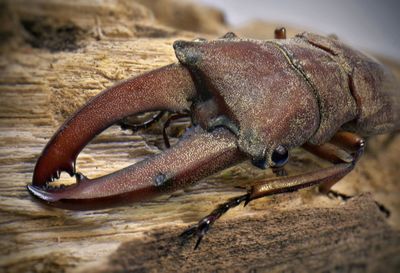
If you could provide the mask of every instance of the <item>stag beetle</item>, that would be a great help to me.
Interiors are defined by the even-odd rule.
[[[353,169],[365,146],[363,137],[398,130],[400,126],[400,103],[399,82],[384,66],[374,59],[345,45],[337,39],[310,33],[302,33],[286,40],[285,28],[275,30],[275,39],[267,40],[241,39],[231,32],[212,42],[202,39],[191,41],[176,41],[173,46],[179,63],[169,65],[122,82],[104,91],[91,99],[61,126],[45,147],[35,166],[32,183],[28,188],[33,195],[51,205],[71,209],[90,209],[141,200],[185,187],[205,177],[245,160],[249,160],[258,168],[274,168],[277,177],[252,184],[248,192],[221,205],[197,224],[183,233],[183,237],[197,237],[197,246],[211,225],[230,208],[264,196],[293,191],[316,185],[324,192]],[[124,117],[149,111],[189,112],[193,126],[176,145],[143,161],[108,175],[91,179],[75,171],[75,161],[78,154],[94,137],[113,124],[120,122]],[[290,149],[299,146],[333,164],[328,167],[292,176],[285,176],[284,166],[288,160]],[[77,178],[77,183],[66,187],[58,188],[48,187],[49,182],[59,178],[62,170]]]

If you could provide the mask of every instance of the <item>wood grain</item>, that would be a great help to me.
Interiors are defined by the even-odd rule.
[[[102,269],[98,264],[114,270],[135,269],[157,270],[155,261],[162,257],[162,264],[167,270],[181,264],[180,257],[189,262],[180,268],[190,271],[201,268],[208,262],[210,270],[245,269],[245,264],[250,263],[261,271],[270,267],[277,271],[286,271],[295,268],[328,269],[345,268],[362,253],[362,263],[371,257],[372,271],[389,261],[389,265],[398,265],[390,251],[397,251],[398,232],[392,229],[400,227],[399,138],[395,139],[383,148],[387,137],[383,136],[369,142],[369,151],[362,159],[357,168],[338,185],[337,190],[354,195],[371,191],[373,196],[364,196],[346,203],[315,194],[314,190],[306,190],[299,193],[258,200],[246,207],[238,207],[227,214],[205,240],[199,254],[192,255],[191,246],[179,251],[173,246],[173,257],[164,256],[170,243],[174,243],[177,234],[209,212],[219,203],[242,192],[234,185],[243,185],[257,178],[271,176],[271,172],[256,170],[246,163],[204,180],[191,188],[150,201],[112,209],[82,212],[60,210],[41,205],[28,194],[25,187],[30,182],[35,161],[49,138],[65,119],[89,98],[118,81],[176,61],[171,44],[178,39],[192,39],[199,36],[214,38],[227,29],[218,13],[211,12],[212,16],[203,16],[207,9],[167,0],[160,1],[185,17],[185,27],[180,27],[169,17],[157,19],[155,6],[134,1],[97,1],[81,0],[74,4],[56,1],[5,1],[1,3],[0,54],[0,272],[74,272],[90,268],[91,272]],[[152,154],[161,152],[162,141],[159,124],[147,130],[134,134],[114,126],[95,139],[78,157],[78,169],[90,177],[103,175],[134,163]],[[297,149],[291,157],[289,172],[296,173],[326,164]],[[383,219],[372,200],[382,202],[391,212],[390,219]],[[325,234],[319,245],[316,240],[307,241],[307,237]],[[173,131],[181,131],[187,123],[173,124]],[[362,230],[352,249],[353,241],[345,238],[357,235],[358,230]],[[158,247],[153,238],[161,242],[162,249],[151,254],[151,250]],[[331,253],[340,257],[327,267]],[[318,225],[317,233],[312,233],[307,227]],[[195,26],[187,25],[195,15],[197,19]],[[140,255],[123,255],[120,253],[137,251]],[[215,34],[192,33],[187,30],[201,31]],[[380,257],[377,249],[388,249]],[[399,64],[391,64],[400,74]],[[61,181],[72,182],[66,175]],[[367,225],[373,226],[374,230],[366,230]],[[292,232],[298,226],[299,232]],[[271,36],[269,32],[261,35]],[[330,249],[331,242],[336,242]]]
[[[400,266],[400,260],[396,255],[400,250],[400,233],[389,228],[383,215],[379,210],[370,195],[360,195],[341,205],[334,207],[311,207],[303,205],[287,210],[281,210],[279,204],[270,204],[270,209],[251,216],[219,222],[197,250],[193,250],[194,241],[183,244],[178,240],[179,230],[173,230],[154,232],[148,241],[135,240],[122,244],[110,258],[103,272],[217,272],[221,271],[240,272],[395,272]],[[366,216],[354,218],[354,211]]]

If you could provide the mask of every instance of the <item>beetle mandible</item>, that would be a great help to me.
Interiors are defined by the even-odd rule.
[[[72,209],[90,209],[141,200],[184,187],[228,167],[248,159],[258,168],[274,168],[277,177],[255,183],[246,194],[236,197],[221,205],[192,228],[182,233],[183,237],[197,236],[196,248],[211,225],[230,208],[264,196],[293,191],[318,184],[323,192],[329,191],[330,187],[353,169],[364,149],[365,143],[362,137],[399,130],[400,124],[400,96],[398,80],[379,62],[333,38],[310,33],[303,33],[287,40],[285,28],[275,30],[275,39],[261,40],[241,39],[231,32],[214,41],[199,39],[192,41],[175,41],[174,47],[178,62],[127,80],[104,91],[90,100],[61,126],[45,147],[35,166],[32,183],[28,188],[33,195],[52,205]],[[98,134],[113,124],[120,122],[124,117],[149,111],[189,112],[194,126],[176,145],[160,154],[106,176],[90,179],[75,171],[75,160],[80,151]],[[332,163],[329,167],[293,176],[285,176],[284,166],[288,160],[290,149],[299,146]],[[58,178],[63,170],[76,177],[78,183],[62,188],[48,187],[48,183]]]

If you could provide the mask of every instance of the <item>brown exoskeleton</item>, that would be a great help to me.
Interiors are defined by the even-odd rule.
[[[338,40],[309,33],[303,33],[286,40],[284,28],[275,32],[277,39],[263,41],[237,38],[232,32],[216,40],[177,41],[173,44],[180,64],[173,64],[128,80],[112,87],[93,98],[62,125],[46,146],[36,164],[32,184],[27,187],[33,195],[55,206],[76,209],[86,209],[140,200],[183,187],[228,167],[248,159],[259,168],[274,168],[280,176],[266,181],[258,181],[248,192],[221,205],[196,226],[183,233],[184,237],[198,235],[197,246],[211,224],[231,207],[265,196],[292,191],[319,184],[323,191],[328,191],[330,187],[353,169],[364,148],[363,137],[397,130],[400,126],[400,93],[398,81],[377,61],[345,45]],[[148,111],[190,112],[194,127],[178,144],[162,153],[114,173],[93,179],[89,179],[75,171],[75,159],[84,146],[103,130],[127,116]],[[301,146],[310,152],[333,163],[330,167],[294,176],[282,176],[282,170],[289,157],[289,149]],[[62,188],[51,188],[46,185],[60,176],[62,170],[77,178],[76,184]]]

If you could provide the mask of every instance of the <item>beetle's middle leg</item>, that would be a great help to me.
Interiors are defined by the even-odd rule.
[[[330,142],[322,145],[313,145],[307,144],[303,145],[303,148],[319,157],[329,161],[335,165],[317,170],[308,173],[286,177],[280,177],[257,182],[252,188],[250,192],[250,197],[247,202],[257,198],[282,193],[296,191],[300,189],[316,185],[320,186],[322,191],[329,192],[330,188],[353,169],[356,163],[364,151],[365,143],[362,138],[355,134],[347,132],[339,132],[334,136]]]
[[[356,134],[344,131],[342,131],[335,134],[332,138],[329,143],[317,146],[308,144],[303,145],[303,148],[312,153],[323,159],[327,160],[335,164],[341,162],[341,161],[346,162],[354,161],[354,165],[358,159],[364,151],[365,147],[365,140]],[[319,191],[322,193],[334,196],[335,197],[339,197],[345,200],[349,199],[351,197],[332,190],[333,185],[339,181],[332,181],[328,183],[324,183],[319,186]]]

